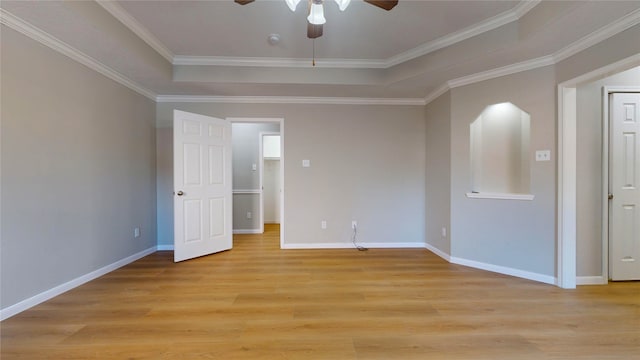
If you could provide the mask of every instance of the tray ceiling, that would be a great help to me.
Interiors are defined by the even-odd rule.
[[[449,81],[523,62],[539,61],[541,65],[553,63],[567,49],[577,49],[589,39],[621,31],[640,23],[640,1],[543,2],[493,1],[401,1],[390,13],[356,0],[342,13],[331,0],[325,0],[326,23],[323,36],[313,41],[306,37],[305,7],[300,5],[295,13],[290,11],[282,0],[259,0],[243,7],[230,0],[207,1],[2,1],[2,22],[33,37],[46,37],[48,42],[59,43],[116,73],[150,94],[199,96],[324,97],[407,99],[424,99]],[[276,46],[268,43],[268,35],[278,33],[281,40]],[[315,47],[316,67],[311,65]]]

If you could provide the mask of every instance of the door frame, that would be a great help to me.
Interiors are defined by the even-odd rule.
[[[259,175],[260,199],[260,221],[261,219],[260,228],[262,234],[264,231],[264,166],[265,160],[264,162],[263,145],[264,147],[263,138],[265,136],[280,136],[280,132],[259,132],[259,158],[260,162]],[[282,166],[282,137],[281,140],[281,151],[280,166]],[[280,169],[280,178],[283,175]],[[280,223],[282,223],[282,219],[280,219]]]
[[[577,174],[576,164],[577,150],[576,142],[577,130],[577,86],[602,79],[615,73],[624,71],[640,65],[640,53],[558,84],[557,94],[558,98],[558,111],[557,134],[558,139],[557,186],[557,286],[568,289],[576,287],[577,278],[576,265],[577,261],[576,240],[577,223],[576,219],[577,201],[576,196]]]
[[[603,155],[602,160],[602,217],[603,221],[602,228],[602,279],[601,284],[607,284],[610,277],[610,268],[609,264],[611,263],[610,254],[611,245],[610,240],[610,221],[609,223],[611,209],[608,195],[611,191],[610,186],[610,141],[610,117],[611,111],[609,98],[612,93],[640,93],[640,87],[618,86],[604,86],[602,90],[603,108],[602,115],[603,123],[602,127],[603,131],[602,144],[603,144],[602,153]]]
[[[280,169],[280,186],[281,190],[280,195],[280,201],[281,205],[280,212],[280,248],[284,248],[285,234],[285,201],[285,182],[284,171],[285,165],[284,130],[284,118],[260,118],[238,117],[229,117],[225,118],[232,123],[275,123],[279,125],[280,144],[281,148]],[[264,230],[263,198],[262,181],[263,162],[262,155],[262,137],[260,134],[259,139],[260,168],[259,181],[260,190],[259,195],[260,209],[259,213],[260,221],[260,228],[262,233]]]

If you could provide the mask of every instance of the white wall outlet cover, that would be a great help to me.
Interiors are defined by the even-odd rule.
[[[136,227],[134,230],[134,237],[137,238],[141,236],[140,228]]]
[[[252,217],[252,213],[251,212],[247,212],[246,216],[248,218],[246,219],[251,219]]]
[[[252,164],[252,171],[256,171],[257,169],[257,164]]]
[[[539,150],[535,152],[536,156],[536,161],[550,161],[551,159],[551,151],[549,150]]]
[[[441,232],[442,237],[446,237],[447,233],[447,231],[446,227],[442,227]]]
[[[312,166],[310,164],[310,160],[302,160],[302,166],[304,167],[308,167]]]
[[[321,221],[321,229],[327,229],[327,222],[325,221]]]

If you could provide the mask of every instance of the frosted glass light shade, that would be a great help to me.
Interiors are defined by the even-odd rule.
[[[344,11],[348,6],[349,5],[351,0],[335,0],[335,1],[338,5],[340,11]]]
[[[285,0],[285,1],[287,5],[290,9],[291,11],[295,12],[297,6],[300,1],[301,0]]]
[[[324,16],[323,5],[314,3],[311,6],[310,13],[308,17],[307,18],[309,22],[310,23],[316,25],[321,25],[327,22]]]
[[[281,158],[281,140],[280,135],[263,135],[263,158]]]

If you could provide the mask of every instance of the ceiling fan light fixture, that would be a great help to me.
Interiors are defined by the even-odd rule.
[[[335,0],[335,1],[338,5],[340,11],[344,11],[349,5],[351,0]]]
[[[294,12],[295,12],[297,6],[300,1],[301,0],[285,0],[285,1],[287,5],[293,13]]]
[[[326,23],[326,18],[324,17],[324,13],[323,6],[321,2],[317,3],[314,1],[311,6],[309,15],[307,19],[311,24],[316,25],[321,25]]]

